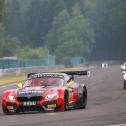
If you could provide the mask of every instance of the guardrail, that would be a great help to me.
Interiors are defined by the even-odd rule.
[[[47,67],[49,66],[43,66],[29,67],[15,68],[1,69],[0,70],[0,77],[4,76],[19,75],[23,73],[25,74],[35,72],[43,72],[52,71],[64,68],[64,66],[62,65],[59,65],[55,66]]]
[[[56,66],[51,67],[43,66],[39,67],[41,66],[38,67],[31,67],[17,68],[2,69],[0,69],[0,77],[5,76],[17,75],[24,74],[32,73],[47,72],[55,72],[68,71],[83,70],[89,70],[95,67],[93,66],[88,66],[90,65],[87,66],[85,65],[68,68],[65,68],[64,65],[58,65]]]
[[[25,74],[35,72],[46,72],[51,71],[49,72],[54,71],[58,71],[63,69],[67,70],[66,69],[68,70],[70,68],[65,68],[65,66],[63,65],[56,65],[54,66],[39,66],[29,67],[13,68],[4,69],[0,69],[0,77],[4,76],[17,75],[24,73]],[[93,66],[102,67],[102,63],[105,62],[109,65],[108,66],[116,64],[120,64],[122,62],[120,61],[98,61],[96,62],[90,62],[86,64],[77,65],[72,67],[70,70],[77,69],[75,70],[79,69],[81,70],[85,68],[89,69],[95,67]]]

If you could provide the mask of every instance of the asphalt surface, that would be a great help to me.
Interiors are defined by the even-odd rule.
[[[126,90],[123,89],[123,82],[121,73],[120,68],[119,66],[112,66],[106,69],[98,68],[91,71],[91,76],[89,77],[90,78],[81,76],[82,77],[77,78],[78,81],[82,82],[84,81],[87,87],[88,93],[88,104],[86,109],[80,109],[72,110],[65,112],[57,112],[37,113],[20,114],[14,115],[5,115],[2,113],[1,106],[0,107],[0,126],[105,126],[118,124],[121,126],[121,124],[126,124]],[[12,88],[15,88],[15,86],[8,86],[10,87],[6,87],[0,88],[0,96],[4,90]]]

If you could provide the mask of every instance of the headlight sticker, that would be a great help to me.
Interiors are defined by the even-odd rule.
[[[13,101],[15,101],[16,100],[14,96],[9,95],[8,98],[8,100]]]
[[[54,94],[50,94],[45,97],[47,99],[51,99],[56,98],[57,94],[56,93]]]

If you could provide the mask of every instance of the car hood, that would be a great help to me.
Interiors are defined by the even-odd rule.
[[[19,97],[23,97],[28,95],[33,96],[41,96],[45,94],[45,93],[53,90],[54,91],[56,91],[56,87],[48,86],[49,87],[44,87],[40,86],[42,87],[28,87],[22,88],[17,90],[17,96]]]

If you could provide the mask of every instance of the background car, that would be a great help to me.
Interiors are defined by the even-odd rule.
[[[121,68],[121,70],[123,78],[123,88],[126,89],[126,62],[125,62],[120,66]]]

